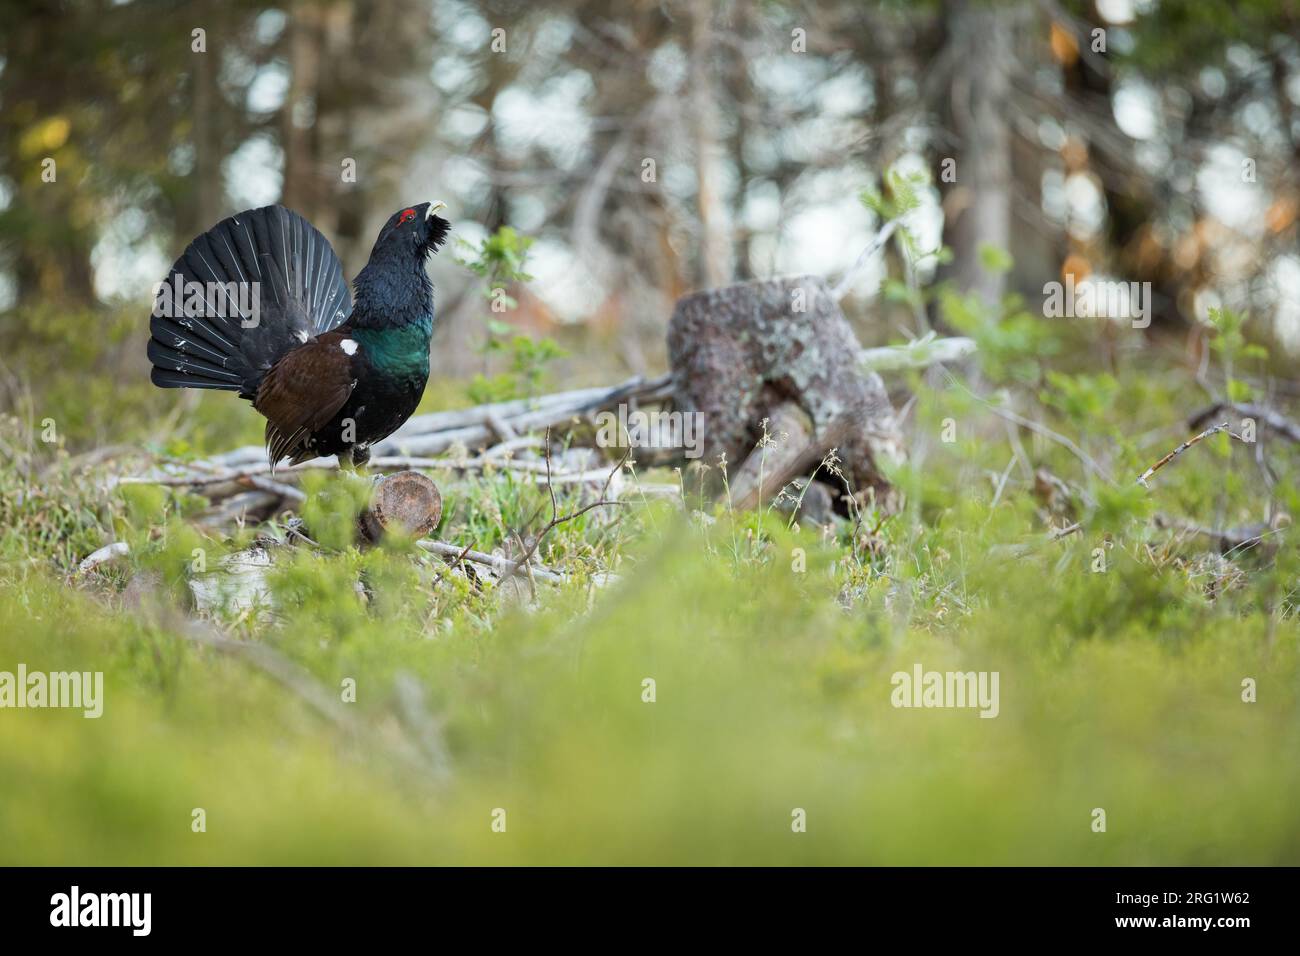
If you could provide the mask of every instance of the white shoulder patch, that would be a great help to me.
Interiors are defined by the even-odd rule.
[[[297,330],[294,334],[302,343],[307,343],[309,336],[307,332],[302,330]]]
[[[356,341],[351,339],[344,339],[340,341],[340,346],[345,353],[350,356],[354,354],[357,351],[358,345]]]

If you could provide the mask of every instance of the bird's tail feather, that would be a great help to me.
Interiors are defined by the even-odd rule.
[[[302,217],[278,205],[242,212],[224,220],[192,241],[170,270],[155,299],[148,354],[153,366],[152,381],[158,386],[233,390],[251,398],[264,374],[281,355],[310,337],[342,323],[351,311],[351,297],[339,261],[328,241]]]

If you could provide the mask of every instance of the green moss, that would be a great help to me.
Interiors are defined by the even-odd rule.
[[[282,555],[271,578],[276,613],[214,622],[279,662],[195,643],[186,581],[197,548],[210,566],[249,540],[200,532],[192,521],[201,497],[137,485],[106,488],[104,474],[28,440],[40,421],[7,419],[0,437],[18,452],[0,461],[0,668],[103,670],[106,708],[98,721],[64,710],[0,711],[0,863],[470,863],[1293,864],[1300,860],[1300,657],[1293,596],[1300,564],[1282,523],[1263,549],[1218,556],[1208,541],[1156,529],[1155,512],[1217,527],[1260,520],[1268,493],[1251,448],[1218,436],[1175,460],[1142,490],[1135,477],[1187,435],[1181,373],[1143,365],[1099,376],[1064,367],[1013,405],[1070,440],[1114,480],[1106,481],[1057,440],[1007,424],[963,387],[918,387],[911,463],[895,472],[908,506],[889,520],[870,512],[831,531],[795,527],[774,509],[742,516],[720,506],[687,516],[672,502],[602,509],[555,528],[538,553],[572,578],[558,587],[477,585],[405,542],[360,552],[349,531],[363,490],[348,476],[311,475],[305,517],[324,549]],[[443,538],[491,551],[550,518],[550,496],[515,473],[443,474]],[[923,668],[1000,673],[1000,713],[892,707],[892,674]],[[1299,507],[1289,450],[1269,445],[1279,510]],[[74,572],[80,558],[112,539],[130,542],[131,556],[86,576]],[[176,440],[205,444],[203,416],[181,419]],[[119,426],[146,434],[149,418],[120,409]],[[1054,475],[1061,487],[1045,498],[1036,471]],[[192,809],[207,811],[207,833],[191,832]],[[493,809],[507,810],[507,833],[491,831]],[[793,809],[807,811],[807,833],[791,832]],[[1090,829],[1097,807],[1107,811],[1107,833]],[[562,513],[583,501],[573,489],[560,496]],[[620,583],[597,588],[596,572],[609,569]],[[1256,682],[1258,701],[1242,702],[1244,680]]]

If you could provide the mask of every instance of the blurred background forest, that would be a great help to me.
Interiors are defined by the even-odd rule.
[[[336,0],[0,1],[0,663],[105,672],[105,720],[32,708],[0,714],[0,863],[462,862],[1295,864],[1300,855],[1300,556],[1286,537],[1300,508],[1297,472],[1300,312],[1300,0],[1040,0],[1036,2]],[[241,484],[214,470],[178,484],[131,471],[195,466],[242,443],[260,464],[261,419],[233,396],[153,388],[145,352],[152,287],[193,236],[240,209],[282,201],[321,228],[355,277],[381,224],[398,208],[432,198],[448,202],[453,241],[431,261],[437,307],[432,376],[420,411],[665,372],[668,321],[681,294],[752,278],[809,273],[847,284],[840,304],[864,347],[950,333],[978,342],[966,360],[884,373],[908,456],[887,469],[905,504],[894,514],[865,492],[818,519],[694,494],[714,460],[673,469],[584,447],[577,423],[555,450],[599,477],[557,486],[542,435],[522,435],[517,458],[467,461],[463,445],[427,467],[444,493],[437,555],[401,539],[362,549],[347,474],[304,470]],[[892,706],[889,675],[919,665],[1003,674],[1000,717]],[[1150,327],[1122,315],[1052,315],[1044,300],[1051,282],[1150,290]],[[258,600],[199,608],[194,587],[256,544],[276,554]],[[1216,432],[1146,484],[1136,477],[1208,424]],[[500,568],[531,536],[540,578]],[[510,836],[490,829],[490,813],[507,807]],[[901,227],[856,269],[861,254],[895,222]],[[619,509],[584,506],[620,488]],[[192,830],[193,809],[208,811],[210,831]]]
[[[582,377],[593,356],[603,378],[662,370],[666,321],[682,292],[757,276],[843,273],[880,224],[857,197],[890,170],[928,176],[907,222],[919,248],[950,253],[909,260],[896,245],[861,275],[844,306],[867,344],[918,334],[944,318],[900,289],[941,279],[994,305],[1016,292],[1037,315],[1049,280],[1150,282],[1154,327],[1144,336],[1119,323],[1096,338],[1097,352],[1154,343],[1196,365],[1210,308],[1225,305],[1248,317],[1251,337],[1300,350],[1300,7],[1292,0],[1129,0],[1014,2],[609,2],[480,0],[122,2],[2,0],[0,37],[0,305],[9,371],[33,383],[79,359],[131,385],[145,381],[143,322],[150,289],[190,238],[238,209],[279,201],[301,212],[330,237],[352,276],[364,261],[378,227],[397,206],[431,197],[448,201],[457,245],[433,262],[440,318],[434,345],[435,376],[494,369],[483,344],[504,330],[565,345],[560,374]],[[455,262],[504,226],[518,231],[531,281],[509,290],[518,308],[492,316],[475,275]],[[74,338],[55,359],[45,346]],[[75,335],[91,323],[105,334]],[[42,179],[50,158],[58,179]]]

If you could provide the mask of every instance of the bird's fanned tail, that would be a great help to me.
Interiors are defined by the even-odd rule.
[[[326,238],[301,216],[281,206],[268,206],[231,216],[193,240],[168,272],[155,300],[148,354],[153,365],[152,380],[158,386],[232,390],[252,399],[262,378],[279,358],[308,339],[344,322],[353,306],[340,261]]]

